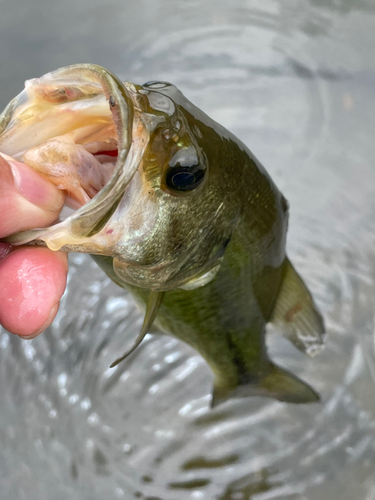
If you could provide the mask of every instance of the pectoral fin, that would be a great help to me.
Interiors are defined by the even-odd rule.
[[[286,260],[283,281],[281,287],[270,321],[275,327],[299,349],[303,352],[313,357],[323,349],[325,329],[322,317],[315,305],[312,297],[306,286],[287,258]]]
[[[284,402],[298,404],[303,404],[317,402],[320,400],[319,395],[307,384],[291,373],[271,363],[270,362],[268,372],[261,378],[257,381],[235,386],[229,386],[221,383],[215,379],[211,405],[212,409],[229,398],[239,398],[253,396],[269,397]]]
[[[157,314],[159,308],[162,302],[164,292],[158,292],[150,291],[149,297],[147,303],[145,316],[141,330],[134,342],[131,348],[127,351],[119,358],[114,361],[110,366],[110,369],[114,367],[122,361],[134,351],[140,344],[145,336],[149,331]]]

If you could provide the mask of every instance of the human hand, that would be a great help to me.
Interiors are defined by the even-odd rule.
[[[0,242],[0,324],[13,333],[27,339],[34,338],[51,324],[57,313],[60,299],[66,287],[67,263],[67,255],[62,252],[54,252],[42,247],[14,247]],[[51,225],[57,218],[64,204],[64,193],[27,166],[4,155],[0,157],[0,239],[18,231]]]

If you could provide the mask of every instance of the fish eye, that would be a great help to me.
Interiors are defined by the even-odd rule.
[[[204,163],[203,158],[199,158],[196,150],[192,145],[175,154],[169,163],[166,175],[165,181],[168,188],[174,191],[183,192],[191,191],[198,187],[205,177],[206,167]]]

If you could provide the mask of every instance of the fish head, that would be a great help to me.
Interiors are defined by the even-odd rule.
[[[111,256],[115,273],[126,283],[157,291],[201,286],[213,279],[219,268],[239,212],[237,204],[229,197],[225,179],[228,174],[219,152],[224,139],[217,133],[216,124],[189,102],[175,86],[165,82],[149,82],[143,86],[120,82],[113,74],[96,65],[76,65],[61,69],[28,83],[24,92],[11,102],[0,119],[0,151],[38,168],[48,155],[47,169],[55,182],[81,206],[63,221],[44,229],[37,229],[13,235],[9,240],[14,244],[44,244],[53,250],[74,251]],[[69,168],[75,165],[79,169],[78,188],[74,191],[72,184],[77,182],[75,170],[66,185],[58,177],[69,155]],[[113,143],[116,148],[116,161],[96,163],[98,156],[108,157],[106,152]],[[83,184],[88,172],[95,172],[95,180],[90,183],[93,193]],[[104,167],[111,172],[106,182],[96,180]],[[82,164],[88,165],[82,175]]]
[[[176,87],[166,82],[150,82],[137,88],[143,124],[150,134],[139,166],[116,210],[103,232],[115,234],[113,249],[115,271],[124,281],[156,290],[166,290],[180,287],[189,289],[205,284],[214,277],[220,266],[225,249],[230,239],[236,212],[227,202],[227,196],[219,171],[225,166],[211,161],[210,149],[205,147],[205,141],[212,139],[215,134],[214,130],[205,131],[205,139],[202,128],[207,128],[196,116],[198,112]]]

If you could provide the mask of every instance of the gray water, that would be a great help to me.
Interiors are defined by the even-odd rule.
[[[2,0],[0,22],[0,103],[2,107],[23,88],[23,81],[71,63],[90,62],[106,66],[122,78],[139,83],[160,78],[176,84],[194,103],[241,138],[261,160],[291,204],[288,253],[310,287],[326,320],[328,336],[325,352],[309,360],[281,338],[270,335],[269,344],[274,359],[312,384],[322,394],[322,404],[298,407],[260,398],[232,401],[214,410],[209,409],[212,376],[204,361],[191,348],[169,337],[149,335],[133,356],[112,371],[107,367],[129,345],[143,322],[129,295],[110,282],[87,256],[72,255],[68,289],[56,321],[42,337],[26,342],[0,329],[0,500],[84,500],[109,499],[186,500],[190,499],[241,500],[375,500],[375,361],[374,332],[375,284],[375,0],[216,0],[60,1]]]

